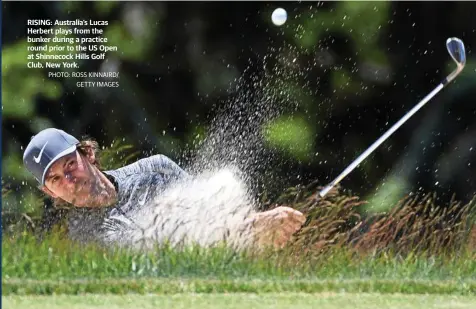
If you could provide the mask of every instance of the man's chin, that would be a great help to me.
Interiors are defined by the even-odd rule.
[[[97,187],[92,187],[94,188],[89,188],[88,192],[82,191],[79,195],[76,191],[76,195],[84,196],[84,199],[79,198],[75,200],[72,204],[78,207],[106,207],[112,205],[114,201],[109,193],[105,190]]]
[[[107,192],[104,191],[99,194],[97,194],[96,193],[95,198],[89,200],[87,204],[92,205],[88,207],[107,207],[112,205],[113,203],[110,196]]]
[[[115,200],[111,198],[111,196],[109,194],[105,193],[101,195],[100,200],[100,205],[106,207],[113,205],[115,202]]]
[[[91,207],[89,203],[82,201],[74,200],[71,202],[70,203],[76,207],[80,208],[87,207]]]
[[[83,199],[79,198],[73,201],[72,204],[76,206],[77,207],[95,207],[99,206],[100,203],[99,203],[97,198],[91,198],[92,195],[86,195],[87,197]]]

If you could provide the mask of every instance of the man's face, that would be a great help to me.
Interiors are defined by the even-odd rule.
[[[100,185],[100,180],[99,171],[95,166],[90,163],[86,157],[75,151],[75,152],[62,158],[57,161],[49,168],[45,177],[45,182],[46,192],[55,198],[60,198],[76,206],[82,207],[87,206],[95,197]]]

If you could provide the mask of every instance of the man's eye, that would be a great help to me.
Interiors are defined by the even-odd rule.
[[[56,177],[53,177],[52,181],[54,184],[57,180],[58,182],[60,177],[59,176],[55,176]]]

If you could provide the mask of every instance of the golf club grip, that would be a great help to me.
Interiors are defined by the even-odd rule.
[[[325,196],[330,190],[333,187],[337,184],[354,169],[367,157],[405,122],[412,116],[421,108],[441,90],[447,83],[442,82],[432,91],[426,96],[415,106],[408,112],[396,123],[388,130],[365,151],[350,164],[347,168],[319,193],[321,197]]]

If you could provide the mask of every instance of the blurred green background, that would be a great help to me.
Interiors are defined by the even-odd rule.
[[[167,155],[186,168],[192,163],[199,143],[208,137],[213,128],[225,124],[236,135],[262,132],[262,140],[251,139],[266,164],[258,164],[260,188],[277,195],[284,187],[317,180],[323,185],[332,180],[354,159],[429,92],[455,67],[444,45],[448,37],[457,36],[466,43],[467,67],[457,80],[414,116],[357,169],[342,182],[342,186],[369,200],[368,210],[383,210],[410,192],[437,191],[443,200],[454,194],[461,200],[470,200],[476,187],[474,149],[476,129],[474,100],[476,93],[476,66],[471,47],[476,43],[476,3],[468,2],[114,2],[93,2],[3,2],[2,31],[2,183],[5,191],[2,214],[40,211],[38,200],[41,196],[32,177],[22,166],[23,150],[33,134],[47,127],[58,127],[78,137],[87,134],[106,147],[119,143],[139,151],[141,157],[158,153]],[[120,72],[119,88],[79,88],[74,84],[82,79],[48,77],[47,69],[27,69],[26,19],[74,19],[108,20],[104,35],[119,51],[108,53],[106,61],[83,61],[78,71],[97,71],[108,70]],[[237,109],[220,122],[214,122],[220,111],[234,109],[237,103],[241,108],[265,113],[279,108],[277,115],[258,123],[244,124]],[[278,7],[284,7],[288,13],[287,23],[279,28],[271,23],[271,12]]]

